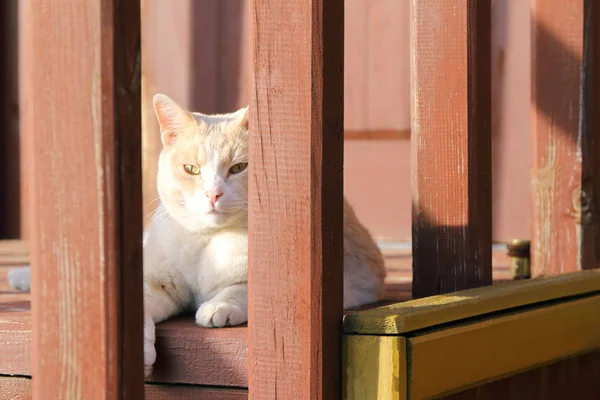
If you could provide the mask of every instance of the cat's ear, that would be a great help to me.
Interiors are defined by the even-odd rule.
[[[236,114],[238,118],[238,123],[241,127],[243,129],[247,130],[248,128],[248,122],[249,106],[245,106],[247,107],[241,109],[236,112]]]
[[[156,94],[153,99],[154,109],[160,126],[161,134],[161,139],[164,146],[171,145],[176,139],[181,132],[188,129],[195,124],[195,120],[191,114],[180,106],[167,96],[163,94]]]

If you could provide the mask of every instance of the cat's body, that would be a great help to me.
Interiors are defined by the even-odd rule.
[[[248,239],[246,226],[234,226],[201,234],[189,232],[170,216],[162,204],[158,208],[157,213],[165,213],[163,217],[153,220],[144,248],[144,267],[145,305],[156,323],[183,311],[196,311],[196,321],[199,325],[207,327],[218,327],[226,325],[237,325],[246,322],[246,296]],[[223,296],[228,303],[227,308],[215,313],[217,306],[224,307]]]
[[[247,108],[234,113],[214,116],[186,112],[165,95],[157,95],[153,100],[161,131],[163,147],[159,160],[157,186],[161,201],[144,240],[144,352],[146,374],[150,373],[156,358],[155,346],[155,324],[186,310],[196,312],[196,324],[205,327],[219,327],[247,322],[248,215],[248,143]],[[350,205],[344,200],[344,283],[344,308],[355,307],[382,299],[384,287],[385,269],[380,251],[368,231],[360,223]]]

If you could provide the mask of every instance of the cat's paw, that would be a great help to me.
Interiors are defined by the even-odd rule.
[[[149,377],[152,372],[153,366],[156,360],[155,337],[155,325],[153,320],[147,310],[145,310],[144,323],[144,368],[145,378]]]
[[[20,268],[15,268],[9,271],[7,275],[7,279],[10,286],[14,289],[24,292],[29,292],[31,283],[31,272],[30,267],[18,267]]]
[[[144,375],[147,379],[152,373],[153,366],[156,360],[156,353],[154,341],[144,340]]]
[[[247,312],[242,309],[238,306],[227,302],[204,302],[198,309],[196,315],[196,323],[203,327],[216,327],[233,326],[241,324],[247,321]]]

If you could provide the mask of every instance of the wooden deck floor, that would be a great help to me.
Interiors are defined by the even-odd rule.
[[[211,329],[200,328],[194,324],[193,316],[181,316],[157,325],[157,347],[158,357],[151,383],[185,384],[237,388],[247,388],[247,330],[245,326],[231,328]],[[10,288],[6,280],[6,274],[12,267],[28,264],[27,248],[20,244],[13,243],[8,246],[0,243],[0,375],[17,375],[23,377],[31,376],[30,359],[31,325],[30,294],[16,292]],[[411,258],[408,250],[390,250],[384,252],[388,270],[387,289],[384,303],[405,301],[411,298]],[[165,398],[162,394],[176,390],[180,398],[234,398],[244,392],[228,391],[197,392],[188,387],[149,385],[148,390],[149,398]],[[507,259],[502,251],[494,251],[494,280],[499,281],[510,279]],[[3,387],[0,379],[0,392]]]

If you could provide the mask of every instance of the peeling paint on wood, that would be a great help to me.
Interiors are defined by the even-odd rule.
[[[585,74],[591,55],[585,48],[590,47],[591,17],[591,2],[580,0],[565,2],[558,0],[532,0],[532,130],[533,152],[532,191],[533,210],[532,229],[532,276],[557,274],[596,267],[597,240],[595,232],[598,218],[589,202],[593,195],[594,188],[590,179],[593,175],[591,158],[598,156],[589,148],[594,145],[595,133],[591,125],[590,110],[585,111],[586,94],[584,89],[590,82],[591,74]]]

